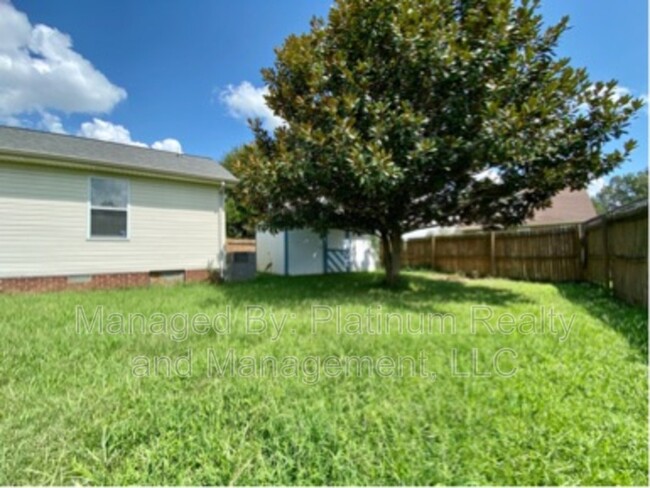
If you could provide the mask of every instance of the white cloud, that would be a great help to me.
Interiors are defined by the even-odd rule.
[[[589,196],[593,197],[597,195],[604,187],[606,183],[604,177],[599,177],[601,178],[597,178],[589,183],[587,190]]]
[[[178,153],[182,153],[182,147],[179,141],[172,138],[168,138],[155,142],[150,146],[142,142],[133,140],[129,131],[126,127],[97,118],[93,118],[92,122],[86,122],[82,123],[77,135],[100,140],[125,144],[141,147],[150,147],[154,149],[168,151]]]
[[[37,111],[57,110],[68,113],[106,113],[127,96],[125,90],[113,84],[87,60],[72,49],[72,41],[69,36],[51,27],[42,24],[32,25],[25,14],[17,10],[9,3],[0,0],[0,115],[6,118],[17,115]]]
[[[121,125],[102,120],[103,119],[93,118],[92,122],[86,122],[82,123],[78,134],[84,137],[142,147],[148,147],[147,144],[133,140],[131,137],[130,131]]]
[[[261,119],[265,129],[272,130],[286,123],[283,119],[275,114],[268,106],[264,97],[268,92],[268,87],[255,87],[249,81],[244,81],[236,86],[230,85],[224,90],[220,92],[220,99],[228,108],[230,115],[239,119],[257,118]]]
[[[177,153],[182,153],[182,147],[179,141],[175,139],[171,138],[167,138],[160,141],[155,142],[150,146],[154,149],[172,152]]]
[[[63,125],[59,116],[52,114],[48,112],[44,112],[41,116],[41,119],[38,124],[38,127],[50,132],[61,134],[65,134],[67,133],[63,126]]]

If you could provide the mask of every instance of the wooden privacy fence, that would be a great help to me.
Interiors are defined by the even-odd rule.
[[[582,277],[580,230],[578,225],[512,231],[486,232],[471,234],[448,235],[408,241],[404,254],[405,263],[410,266],[423,266],[446,272],[459,272],[479,276],[494,276],[535,281],[578,281]]]
[[[648,206],[646,201],[639,204],[628,206],[616,212],[588,221],[584,224],[586,256],[584,279],[612,289],[615,295],[631,303],[648,306],[648,267],[647,263],[648,245]]]
[[[406,266],[430,268],[445,272],[459,272],[476,276],[491,276],[534,281],[560,282],[567,281],[590,281],[612,289],[617,296],[631,303],[647,306],[648,298],[647,294],[648,208],[645,202],[591,220],[582,224],[552,226],[493,232],[483,232],[433,236],[425,238],[410,240],[404,245],[403,260]]]
[[[256,252],[256,239],[232,239],[228,238],[226,242],[226,251],[230,253],[231,252]]]

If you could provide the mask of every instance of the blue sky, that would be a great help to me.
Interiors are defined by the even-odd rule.
[[[0,57],[7,46],[20,47],[21,43],[35,44],[40,60],[47,64],[51,59],[65,59],[68,70],[54,70],[47,66],[40,68],[39,75],[46,71],[47,83],[29,78],[24,72],[4,78],[21,88],[13,98],[3,97],[2,69],[15,69],[22,63],[35,63],[35,59],[15,59],[10,68],[0,62],[0,122],[172,149],[219,158],[233,147],[252,139],[244,118],[250,115],[261,115],[270,127],[277,121],[264,105],[260,68],[271,65],[274,59],[273,49],[289,34],[306,30],[312,15],[325,15],[332,1],[281,0],[193,1],[168,0],[143,1],[14,0],[11,4],[0,0],[0,7],[13,15],[0,15]],[[570,14],[572,28],[563,39],[558,53],[572,57],[574,65],[586,66],[593,79],[615,79],[635,96],[648,94],[647,5],[646,0],[546,0],[541,10],[548,21],[555,21],[565,14]],[[632,160],[616,172],[635,171],[647,167],[647,109],[633,123],[629,134],[640,142]]]

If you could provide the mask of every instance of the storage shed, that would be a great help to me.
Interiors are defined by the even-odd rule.
[[[282,231],[274,234],[266,231],[258,231],[256,236],[257,254],[257,270],[261,272],[268,272],[281,275],[303,275],[363,271],[374,271],[378,265],[378,252],[372,236],[368,235],[356,235],[340,230],[330,230],[324,238],[310,230],[299,229]]]

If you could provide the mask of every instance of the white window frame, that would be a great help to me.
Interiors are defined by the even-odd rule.
[[[91,176],[88,178],[87,207],[87,240],[92,241],[129,241],[131,236],[131,230],[130,207],[131,197],[130,180],[122,178],[117,178],[110,176]],[[127,200],[126,207],[117,207],[95,206],[92,203],[92,181],[95,180],[112,180],[126,184],[126,194]],[[126,211],[126,236],[94,236],[91,234],[92,224],[92,210]]]

